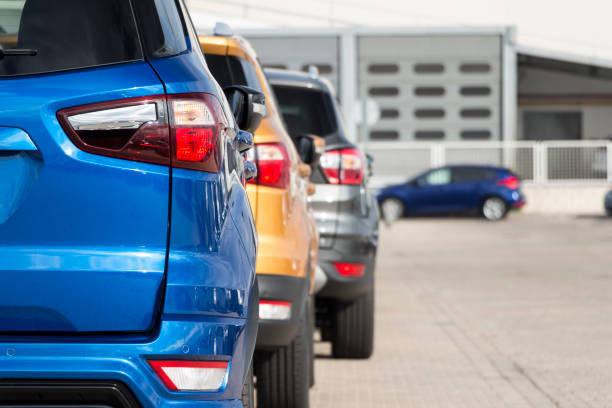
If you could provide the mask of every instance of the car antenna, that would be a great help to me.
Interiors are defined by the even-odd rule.
[[[309,65],[308,68],[308,75],[312,78],[318,78],[319,76],[319,70],[317,66],[313,65]]]
[[[231,28],[227,23],[221,22],[217,22],[215,25],[213,32],[214,36],[220,36],[229,37],[233,36],[233,32]]]

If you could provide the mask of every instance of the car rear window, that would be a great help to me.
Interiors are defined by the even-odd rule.
[[[208,66],[212,74],[222,88],[232,85],[243,85],[262,91],[262,87],[258,76],[253,65],[244,59],[233,56],[227,56],[215,54],[210,54],[206,53],[205,56]]]
[[[321,91],[304,88],[280,86],[274,86],[275,95],[280,105],[280,110],[288,130],[293,137],[302,134],[312,134],[324,137],[336,132],[338,125],[335,117],[333,113],[333,103],[329,94]]]
[[[3,50],[0,54],[0,76],[9,76],[42,73],[104,65],[143,59],[143,55],[133,12],[129,0],[1,0],[0,5],[0,45]],[[15,49],[24,49],[35,55],[11,55]]]
[[[134,4],[140,24],[141,31],[147,56],[151,58],[160,58],[178,55],[184,52],[188,49],[187,43],[188,31],[185,23],[181,17],[181,7],[176,0],[137,0]]]

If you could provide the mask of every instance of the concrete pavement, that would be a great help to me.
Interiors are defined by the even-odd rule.
[[[433,218],[409,219],[382,230],[377,271],[376,306],[376,341],[374,357],[367,361],[333,360],[329,358],[329,344],[317,342],[316,385],[311,395],[312,406],[317,408],[368,407],[451,407],[455,408],[532,407],[612,407],[612,221],[602,217],[558,217],[512,214],[506,221],[491,223],[475,218]]]

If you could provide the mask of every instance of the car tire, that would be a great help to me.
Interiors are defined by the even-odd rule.
[[[255,406],[254,384],[253,369],[253,364],[252,361],[246,376],[242,391],[242,404],[243,408],[254,408]]]
[[[334,320],[332,342],[332,354],[334,358],[368,359],[373,353],[374,327],[374,294],[372,289],[370,292],[351,302],[345,302],[337,303],[334,315]]]
[[[315,383],[315,374],[314,365],[315,361],[314,344],[315,318],[316,319],[315,311],[314,300],[313,296],[309,296],[307,308],[308,312],[308,328],[309,360],[309,384],[310,388],[314,387]]]
[[[258,353],[255,368],[255,373],[257,380],[257,406],[268,408],[309,408],[310,370],[310,358],[309,351],[311,347],[308,342],[312,343],[312,335],[309,339],[308,321],[305,310],[305,315],[301,320],[299,332],[290,345],[272,351]]]
[[[612,208],[606,208],[605,210],[606,214],[608,217],[612,217]]]
[[[500,197],[495,196],[491,196],[486,198],[483,202],[481,206],[481,213],[484,218],[490,221],[497,221],[503,219],[507,214],[508,210],[506,202]]]
[[[405,209],[402,201],[396,198],[387,198],[382,201],[380,208],[384,221],[389,225],[401,218],[404,214]]]

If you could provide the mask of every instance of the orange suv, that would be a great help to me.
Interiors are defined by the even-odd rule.
[[[312,353],[313,307],[311,300],[318,249],[318,238],[315,221],[307,200],[308,194],[314,191],[308,180],[317,155],[315,141],[307,138],[293,141],[286,130],[271,90],[253,49],[245,39],[232,35],[227,26],[218,24],[215,28],[215,35],[198,37],[210,71],[223,88],[244,86],[262,91],[266,97],[267,113],[254,136],[255,148],[249,157],[257,166],[258,176],[246,186],[257,227],[259,244],[256,269],[260,296],[259,314],[260,322],[254,364],[254,374],[257,379],[258,405],[267,408],[307,407],[309,389],[312,383]]]

